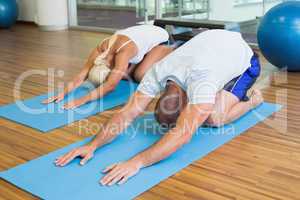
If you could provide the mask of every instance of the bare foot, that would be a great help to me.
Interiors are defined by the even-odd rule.
[[[262,94],[260,90],[256,89],[254,89],[251,94],[249,100],[253,108],[254,108],[263,103],[264,99]]]

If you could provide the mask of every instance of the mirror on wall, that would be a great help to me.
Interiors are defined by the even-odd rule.
[[[182,20],[192,20],[197,21],[201,20],[214,21],[220,21],[237,24],[232,30],[243,32],[254,44],[256,41],[256,31],[261,17],[272,7],[284,1],[285,0],[198,0],[76,0],[78,1],[69,0],[70,19],[69,19],[71,26],[80,27],[89,27],[89,28],[113,30],[124,28],[138,24],[149,23],[153,23],[154,19],[163,18],[161,19]]]
[[[136,0],[77,0],[76,8],[77,10],[77,26],[96,27],[101,27],[111,29],[115,29],[124,28],[133,25],[144,19],[139,18],[136,13]]]

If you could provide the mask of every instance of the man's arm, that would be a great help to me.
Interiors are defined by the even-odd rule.
[[[152,98],[139,92],[136,92],[132,97],[128,103],[121,111],[113,116],[107,124],[104,129],[102,133],[97,135],[93,141],[88,145],[93,146],[93,148],[98,148],[111,141],[120,133],[130,125],[132,121],[142,113],[143,113],[146,108],[150,102],[151,102]]]
[[[180,115],[176,124],[176,128],[172,129],[166,134],[156,143],[148,149],[134,157],[133,160],[140,162],[143,167],[149,166],[167,157],[179,149],[180,147],[189,142],[193,135],[199,127],[203,124],[210,114],[213,108],[213,104],[203,104],[195,105],[189,104],[183,111]]]
[[[156,143],[149,148],[142,152],[138,154],[134,157],[126,162],[110,166],[103,171],[106,172],[110,172],[100,181],[104,185],[111,185],[117,183],[123,183],[130,177],[134,175],[138,172],[140,168],[144,167],[149,166],[169,156],[185,144],[189,142],[195,132],[198,128],[208,117],[212,111],[213,104],[189,104],[183,111],[180,115],[177,122],[176,127],[172,129],[167,133]]]
[[[136,92],[129,101],[120,112],[116,113],[106,125],[102,132],[98,133],[96,137],[88,144],[84,146],[77,148],[62,156],[56,159],[55,164],[58,166],[64,166],[78,156],[83,157],[80,163],[81,165],[85,164],[88,160],[92,158],[95,150],[100,147],[110,142],[119,134],[138,116],[142,113],[150,102],[151,102],[152,98],[139,92]]]

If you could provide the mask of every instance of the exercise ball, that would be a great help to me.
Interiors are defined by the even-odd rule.
[[[12,26],[16,21],[18,16],[18,8],[16,0],[0,0],[0,27],[3,28],[8,28]]]
[[[300,1],[289,1],[279,4],[268,11],[262,19],[258,28],[258,32],[257,34],[259,47],[262,53],[268,61],[274,65],[279,68],[287,68],[288,71],[300,71]]]

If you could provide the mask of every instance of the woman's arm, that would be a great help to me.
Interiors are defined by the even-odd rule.
[[[89,57],[81,71],[74,77],[72,81],[69,82],[62,92],[61,92],[55,96],[52,97],[42,102],[47,104],[49,103],[56,102],[56,103],[64,99],[64,96],[71,92],[73,90],[80,86],[85,80],[90,70],[94,63],[95,58],[99,55],[99,52],[97,48],[95,48],[91,53],[89,56]]]
[[[50,98],[42,102],[47,104],[49,103],[56,102],[56,103],[64,99],[64,96],[71,92],[73,90],[80,86],[86,79],[91,68],[93,67],[95,59],[102,53],[107,49],[108,45],[108,39],[102,41],[102,43],[95,48],[93,49],[84,65],[84,66],[79,73],[73,79],[73,80],[68,83],[67,87],[65,87],[63,91],[57,95]]]
[[[94,65],[94,62],[96,58],[106,50],[108,46],[109,38],[108,38],[104,40],[103,39],[102,43],[92,50],[84,66],[80,72],[73,80],[70,84],[71,84],[71,86],[68,90],[68,86],[66,89],[65,94],[66,94],[75,89],[83,83],[86,79],[90,70]]]
[[[65,105],[64,104],[64,109],[72,109],[80,106],[91,101],[101,98],[111,91],[113,91],[123,77],[126,76],[129,60],[131,55],[124,51],[119,53],[115,56],[115,66],[113,70],[110,73],[106,81],[97,88],[92,91],[87,95],[75,100],[70,102]]]

